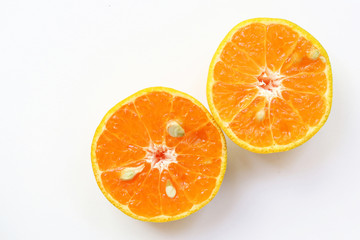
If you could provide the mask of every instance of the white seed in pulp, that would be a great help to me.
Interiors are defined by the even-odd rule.
[[[166,187],[166,195],[170,198],[174,198],[176,194],[176,190],[172,184],[170,180],[167,180]]]
[[[144,169],[145,165],[141,165],[137,167],[129,167],[125,168],[122,170],[120,175],[120,179],[125,181],[133,179],[136,175]]]
[[[259,110],[256,114],[256,120],[260,122],[264,119],[265,115],[265,113],[264,109]]]
[[[170,136],[175,137],[183,137],[185,135],[185,131],[184,130],[180,125],[180,124],[175,121],[170,121],[167,125],[167,130]]]
[[[319,57],[320,53],[318,49],[314,48],[313,48],[307,53],[309,54],[307,54],[310,59],[315,60]]]

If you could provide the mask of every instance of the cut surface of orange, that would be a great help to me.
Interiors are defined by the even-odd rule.
[[[240,146],[248,150],[259,153],[266,153],[286,151],[300,145],[309,139],[324,125],[330,112],[332,97],[332,76],[330,63],[327,53],[317,40],[304,30],[292,22],[283,19],[257,18],[241,22],[230,31],[219,46],[212,60],[209,71],[207,85],[207,96],[210,109],[216,121],[229,137]]]
[[[162,222],[175,220],[185,217],[198,210],[205,205],[216,195],[224,176],[226,164],[226,142],[223,134],[210,114],[200,102],[188,95],[173,89],[161,87],[154,87],[142,90],[125,99],[112,108],[105,116],[98,127],[93,140],[91,154],[93,170],[99,187],[108,200],[127,215],[143,221]]]

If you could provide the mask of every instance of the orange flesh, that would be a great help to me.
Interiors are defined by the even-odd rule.
[[[317,125],[325,114],[326,104],[324,95],[327,90],[327,78],[324,72],[326,67],[325,59],[312,43],[288,26],[281,24],[274,24],[252,23],[237,30],[223,48],[219,58],[214,67],[212,91],[212,100],[221,120],[225,122],[227,127],[240,139],[255,147],[269,147],[275,145],[286,145],[304,137],[310,128]]]
[[[215,187],[221,168],[223,152],[223,144],[220,133],[202,109],[189,99],[179,96],[175,96],[166,92],[156,91],[143,94],[132,101],[120,107],[108,120],[105,127],[96,144],[96,162],[99,166],[101,181],[106,191],[121,204],[126,206],[136,215],[148,218],[159,216],[175,216],[189,210],[195,205],[202,203],[209,198]],[[166,130],[168,121],[177,121],[185,131],[184,137],[171,137]],[[125,180],[121,178],[124,169],[143,166],[142,170],[131,179]],[[170,183],[176,191],[175,197],[166,193],[166,188]]]

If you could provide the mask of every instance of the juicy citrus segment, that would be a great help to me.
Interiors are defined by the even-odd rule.
[[[308,126],[304,124],[301,118],[297,112],[284,100],[280,98],[275,98],[271,101],[271,105],[270,114],[271,128],[274,140],[278,144],[283,145],[288,144],[297,140],[305,136],[308,129]]]
[[[177,215],[180,212],[185,212],[190,210],[193,206],[193,205],[186,197],[183,191],[180,187],[177,182],[173,180],[172,176],[170,174],[167,170],[165,170],[161,173],[160,182],[160,187],[161,201],[162,211],[164,215],[173,216]],[[176,195],[172,198],[169,197],[166,192],[166,187],[168,187],[169,183],[173,185],[176,190]]]
[[[282,24],[268,24],[266,32],[266,62],[267,66],[272,72],[276,72],[280,69],[287,58],[293,51],[294,47],[296,46],[299,34],[290,27]]]
[[[251,151],[262,153],[285,151],[300,145],[313,136],[324,124],[330,112],[332,95],[332,79],[330,62],[326,52],[319,42],[303,29],[287,20],[266,18],[259,18],[245,21],[239,24],[231,30],[221,43],[212,60],[209,71],[207,87],[207,95],[209,106],[217,122],[235,143]]]
[[[326,104],[324,99],[322,96],[315,94],[303,93],[299,93],[292,91],[283,91],[282,95],[285,100],[293,106],[297,110],[303,121],[310,126],[316,126],[320,121],[325,112],[326,108]]]
[[[182,141],[177,145],[176,145],[175,149],[178,154],[186,154],[196,156],[212,157],[217,156],[221,156],[222,153],[221,134],[218,130],[212,123],[209,123],[204,126],[191,132],[183,137]]]
[[[125,99],[108,112],[100,124],[94,136],[92,147],[92,165],[97,182],[104,195],[118,208],[128,215],[140,220],[160,222],[180,219],[198,210],[209,202],[216,194],[222,181],[225,169],[226,159],[226,148],[224,136],[212,117],[202,105],[195,99],[185,94],[169,88],[156,87],[143,90]],[[182,135],[177,135],[170,131],[170,126],[175,126],[183,130]]]
[[[220,173],[220,165],[221,159],[217,158],[212,158],[199,156],[187,155],[183,155],[179,154],[177,160],[179,165],[183,166],[183,167],[191,170],[191,171],[195,172],[209,176],[214,177],[218,176]]]
[[[171,107],[172,103],[172,95],[164,92],[153,92],[144,96],[138,97],[135,101],[135,105],[140,117],[146,128],[149,134],[151,141],[158,144],[163,142],[165,134],[166,129],[166,125]]]
[[[136,111],[135,105],[131,102],[118,109],[110,118],[106,124],[106,129],[113,133],[121,139],[125,138],[135,144],[142,146],[147,146],[149,143],[149,136],[146,131],[146,129],[143,123],[139,117]],[[140,131],[132,131],[132,129],[137,129]]]
[[[253,145],[259,147],[269,146],[269,145],[273,144],[273,139],[271,133],[270,126],[269,105],[265,98],[266,97],[258,97],[252,101],[250,105],[246,108],[238,113],[235,117],[233,121],[229,124],[229,128],[241,139],[252,144]]]
[[[237,46],[248,54],[251,59],[253,59],[256,64],[261,67],[265,66],[265,53],[266,29],[266,25],[259,23],[254,23],[254,24],[246,26],[240,29],[233,35],[232,40]]]
[[[257,66],[255,62],[251,59],[247,53],[239,48],[236,44],[232,42],[228,42],[224,48],[224,49],[220,57],[222,61],[223,61],[228,65],[236,70],[237,70],[245,74],[254,75],[261,73],[259,66]]]
[[[96,156],[99,168],[102,171],[116,168],[122,166],[127,163],[144,158],[146,153],[141,146],[133,145],[131,141],[125,137],[123,138],[119,137],[116,135],[105,129],[102,134],[99,138],[97,143]]]
[[[282,81],[283,86],[292,90],[300,92],[307,92],[311,93],[320,94],[322,95],[325,94],[327,87],[327,78],[325,73],[321,72],[319,73],[306,73],[286,78]]]
[[[241,73],[225,64],[224,62],[220,61],[216,63],[214,71],[214,78],[216,81],[220,81],[225,83],[244,84],[253,84],[257,82],[257,78],[254,76],[249,75]]]
[[[162,214],[160,200],[160,192],[159,188],[160,180],[160,176],[159,169],[154,168],[153,170],[152,168],[142,184],[129,201],[128,207],[134,214],[149,218],[157,216]]]
[[[241,85],[233,84],[229,84],[221,82],[218,82],[213,85],[213,93],[215,105],[216,108],[219,109],[219,113],[220,117],[226,121],[230,121],[238,112],[249,104],[255,97],[259,90],[255,87],[249,87]]]
[[[296,46],[292,53],[283,65],[281,69],[281,73],[289,76],[304,72],[321,72],[325,70],[326,64],[324,57],[321,55],[320,50],[316,47],[308,40],[303,37],[301,37],[298,41]]]
[[[117,201],[122,204],[128,204],[129,201],[134,195],[141,186],[148,174],[150,170],[150,164],[145,164],[142,162],[138,162],[124,166],[112,171],[106,171],[101,174],[101,181],[103,186],[108,193]],[[134,176],[133,181],[125,181],[121,180],[122,171],[128,167],[138,167],[142,165],[144,165],[144,168],[142,172]]]
[[[216,178],[211,177],[195,172],[194,172],[189,169],[185,168],[178,164],[170,164],[169,167],[169,171],[173,178],[178,184],[181,190],[184,191],[185,195],[190,202],[194,204],[199,204],[209,198],[211,194],[212,190],[216,185]]]

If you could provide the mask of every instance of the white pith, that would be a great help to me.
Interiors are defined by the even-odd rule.
[[[145,161],[151,164],[151,168],[155,168],[159,169],[160,174],[164,169],[168,169],[169,164],[173,163],[177,163],[177,155],[174,148],[169,147],[163,144],[156,144],[152,143],[147,147],[146,152]],[[158,161],[156,155],[158,151],[162,151],[164,152],[164,156],[162,159]]]
[[[268,89],[264,89],[263,86],[267,85],[263,82],[259,81],[258,82],[256,86],[257,87],[259,91],[257,95],[258,96],[263,96],[269,101],[267,102],[271,102],[272,99],[276,97],[281,97],[281,92],[283,91],[282,82],[285,78],[287,76],[281,75],[279,71],[275,72],[273,72],[267,68],[263,70],[263,76],[269,78],[271,78],[270,79],[272,83],[268,85]]]

